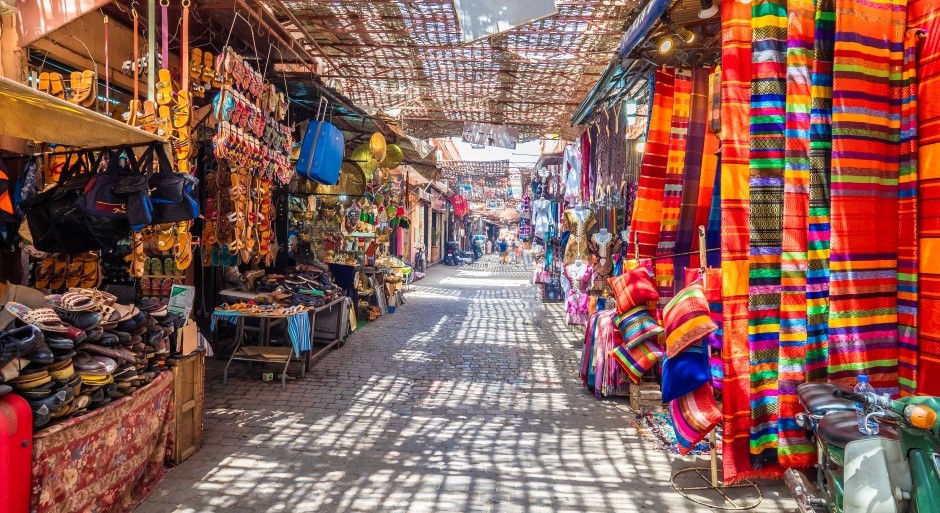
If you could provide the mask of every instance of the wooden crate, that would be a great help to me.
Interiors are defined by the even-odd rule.
[[[204,383],[204,355],[201,350],[179,359],[172,359],[168,362],[171,366],[174,379],[175,413],[175,431],[172,456],[172,461],[174,465],[180,464],[200,449],[202,443],[203,431]]]

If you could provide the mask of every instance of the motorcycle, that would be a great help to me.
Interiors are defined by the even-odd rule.
[[[457,242],[447,242],[445,245],[445,249],[444,264],[450,266],[455,266],[461,263],[459,259],[458,252],[459,248]]]
[[[796,421],[815,436],[818,458],[815,487],[803,474],[791,468],[785,472],[784,479],[801,513],[917,513],[940,512],[940,398],[924,396],[905,397],[897,400],[871,393],[857,394],[843,387],[826,383],[809,383],[798,386],[797,393],[805,412],[797,416]],[[856,402],[866,410],[865,427],[874,418],[881,426],[877,435],[860,433],[856,412]]]

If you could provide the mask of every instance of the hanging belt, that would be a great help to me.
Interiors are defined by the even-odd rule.
[[[169,31],[168,27],[169,23],[168,16],[168,12],[169,0],[160,0],[161,12],[161,68],[169,69]]]
[[[103,20],[104,25],[103,29],[104,41],[105,63],[105,101],[106,99],[105,108],[105,113],[110,115],[110,84],[109,79],[110,75],[109,52],[109,17],[104,15]]]
[[[181,90],[189,92],[189,59],[190,55],[189,44],[189,14],[190,0],[182,0],[182,23],[181,46],[180,54],[181,60],[180,70],[181,80]]]

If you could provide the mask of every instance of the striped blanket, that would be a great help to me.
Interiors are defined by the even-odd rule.
[[[867,374],[876,390],[898,392],[897,299],[898,220],[894,213],[899,210],[898,188],[899,170],[900,104],[893,100],[900,76],[906,15],[906,0],[877,3],[837,0],[836,5],[833,69],[830,290],[829,335],[829,380],[845,384],[855,383],[857,374]]]
[[[656,71],[655,88],[650,124],[642,162],[631,224],[631,233],[636,233],[639,238],[639,255],[648,258],[654,256],[658,244],[661,222],[664,185],[669,149],[669,141],[672,119],[674,84],[674,74],[670,69],[662,68]],[[635,250],[633,236],[629,242],[628,254],[633,255]]]

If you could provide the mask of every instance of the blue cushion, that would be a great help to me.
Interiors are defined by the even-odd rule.
[[[662,388],[662,396],[663,402],[669,402],[685,395],[695,390],[711,379],[711,372],[708,355],[708,349],[705,342],[700,342],[684,350],[672,358],[665,358],[663,365]]]

